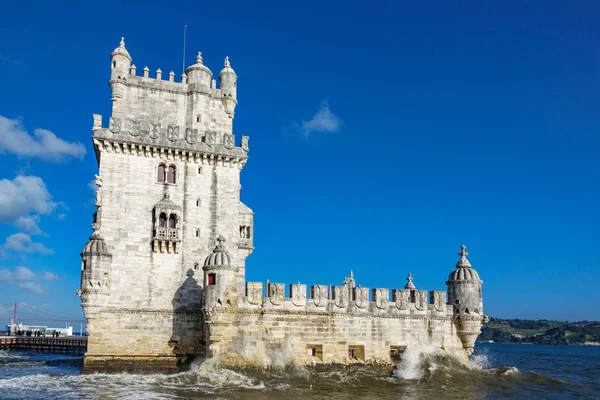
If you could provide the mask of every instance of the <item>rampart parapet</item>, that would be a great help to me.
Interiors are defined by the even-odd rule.
[[[313,285],[308,288],[306,284],[298,283],[289,285],[289,297],[285,297],[285,283],[268,282],[265,288],[262,282],[246,282],[246,291],[244,296],[240,296],[238,307],[254,310],[282,310],[303,313],[334,313],[383,316],[417,316],[432,315],[439,316],[452,315],[453,311],[452,305],[446,305],[446,291],[430,291],[428,296],[427,290],[406,289],[370,288],[358,286],[350,287],[346,285],[342,286]]]

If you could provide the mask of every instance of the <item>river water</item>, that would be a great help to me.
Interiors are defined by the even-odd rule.
[[[219,367],[209,360],[194,364],[190,371],[172,375],[97,374],[81,375],[82,359],[74,356],[20,351],[0,351],[0,399],[261,399],[408,399],[600,399],[600,347],[581,346],[490,344],[478,344],[469,364],[465,365],[432,348],[424,347],[408,348],[393,372],[389,368],[328,366],[315,368],[292,367],[284,368],[273,367],[256,370],[234,370]]]

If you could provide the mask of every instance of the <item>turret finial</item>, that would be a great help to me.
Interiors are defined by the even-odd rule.
[[[466,257],[470,254],[466,251],[466,246],[462,244],[461,249],[461,251],[457,254],[461,257],[460,258],[456,265],[457,268],[464,267],[471,267],[470,263]]]
[[[124,41],[124,37],[121,37],[120,44],[119,43],[120,47],[124,47],[125,45]]]
[[[405,289],[410,289],[415,290],[416,288],[413,282],[413,280],[412,273],[409,273],[407,279],[407,284],[405,285]]]
[[[221,245],[227,240],[221,235],[219,235],[216,240],[218,241],[219,245]]]
[[[227,55],[225,58],[224,66],[225,68],[229,68],[231,67],[230,63],[229,58]]]
[[[197,54],[196,61],[197,64],[201,64],[203,63],[203,59],[201,53],[202,52],[198,52]]]

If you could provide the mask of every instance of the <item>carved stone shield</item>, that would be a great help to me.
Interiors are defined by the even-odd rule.
[[[190,145],[194,145],[198,140],[198,129],[186,128],[186,132],[185,139]]]
[[[247,282],[246,286],[247,290],[247,299],[250,304],[255,304],[255,305],[263,303],[262,302],[262,282]]]
[[[241,144],[241,148],[245,151],[249,151],[249,146],[248,141],[249,143],[249,137],[247,136],[242,136]]]
[[[322,307],[326,305],[328,300],[327,290],[327,286],[321,285],[314,285],[312,290],[313,294],[313,300],[315,305],[319,307]]]
[[[284,284],[282,283],[269,283],[268,287],[269,293],[269,297],[271,304],[275,305],[279,305],[283,304],[284,300]]]
[[[395,290],[395,302],[396,308],[400,310],[404,310],[408,309],[410,301],[410,291],[408,290]]]
[[[347,308],[347,307],[349,303],[349,288],[345,286],[334,286],[333,288],[333,292],[334,302],[335,306],[342,308]]]
[[[167,137],[170,141],[175,142],[179,139],[179,126],[172,125],[168,125],[167,133]]]
[[[232,149],[234,146],[234,135],[232,134],[224,134],[223,139],[223,144],[226,149]]]
[[[152,139],[156,139],[159,137],[160,133],[161,124],[159,123],[152,123],[151,121],[150,126],[149,137]]]
[[[417,290],[415,294],[415,308],[420,311],[425,310],[427,306],[426,297],[426,292],[427,291]]]
[[[120,133],[121,129],[121,120],[117,118],[111,117],[109,121],[109,130],[113,133],[115,134]]]
[[[134,120],[133,119],[132,124],[129,134],[130,132],[130,135],[136,137],[141,135],[141,121],[139,120]]]
[[[446,292],[442,291],[434,291],[434,297],[433,301],[434,309],[441,312],[445,309],[445,304]]]
[[[306,304],[306,285],[304,284],[292,284],[290,288],[291,295],[291,299],[292,303],[296,306],[302,306]]]
[[[212,146],[216,143],[216,132],[207,132],[205,135],[205,141],[207,145]]]
[[[369,303],[368,292],[369,288],[360,287],[356,287],[355,289],[354,287],[355,293],[355,302],[357,307],[360,308],[364,308],[368,307]]]
[[[376,293],[376,297],[375,302],[377,308],[380,309],[387,309],[389,305],[389,302],[388,297],[389,293],[388,289],[381,288],[377,288],[376,290],[375,288]]]

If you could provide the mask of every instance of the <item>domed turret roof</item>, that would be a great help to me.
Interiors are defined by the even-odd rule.
[[[203,59],[200,51],[199,53],[198,51],[196,59],[196,63],[190,66],[185,70],[185,75],[189,76],[191,71],[198,70],[203,70],[207,72],[210,76],[212,80],[212,73],[210,69],[203,64]]]
[[[124,38],[122,37],[119,45],[111,54],[111,58],[116,55],[122,55],[126,57],[131,61],[133,60],[125,47]]]
[[[469,254],[466,251],[466,245],[461,246],[461,250],[458,254],[460,257],[456,265],[456,269],[449,274],[449,281],[470,281],[481,280],[478,274],[471,266],[471,264],[466,257]]]
[[[226,73],[231,73],[237,76],[231,66],[228,57],[225,58],[224,67],[219,74],[219,78],[220,76]]]
[[[83,250],[82,255],[109,255],[108,249],[104,239],[100,236],[98,232],[94,231],[89,240],[85,245]]]
[[[206,258],[204,263],[204,267],[215,267],[230,266],[231,258],[224,248],[223,243],[226,239],[221,236],[217,237],[218,244],[210,255]]]

